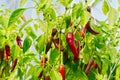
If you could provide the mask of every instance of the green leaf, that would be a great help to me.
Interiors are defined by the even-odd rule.
[[[10,26],[18,20],[18,19],[23,13],[26,9],[27,8],[20,8],[15,10],[14,10],[10,16],[8,23],[8,28]]]
[[[72,9],[72,16],[75,18],[79,18],[83,13],[83,9],[82,11],[83,5],[84,4],[80,3],[78,4],[74,4],[73,8]]]
[[[66,28],[68,28],[70,25],[71,20],[71,16],[66,16],[65,19],[66,24]]]
[[[49,61],[50,59],[50,64],[53,65],[55,64],[58,58],[59,54],[57,49],[56,48],[52,50],[50,54],[50,58]]]
[[[17,45],[13,45],[11,49],[11,52],[12,56],[14,59],[19,57],[20,51],[20,47]]]
[[[102,7],[102,10],[105,15],[108,13],[109,9],[108,3],[104,0]]]
[[[66,7],[73,1],[71,0],[57,0],[61,2],[60,3],[64,5]]]
[[[20,6],[22,6],[28,1],[26,0],[21,0],[20,2]]]
[[[38,80],[38,76],[42,70],[42,69],[43,68],[38,65],[34,65],[36,66],[31,65],[29,70],[28,71],[28,72],[27,76],[32,76],[32,78],[37,78],[33,80],[37,80],[36,79]]]
[[[117,10],[111,7],[109,12],[108,16],[109,28],[112,29],[113,27],[114,22],[115,23],[118,18],[119,13],[118,12]]]
[[[52,69],[50,73],[50,79],[53,80],[62,80],[62,76],[61,75],[57,70],[53,69]]]
[[[87,11],[83,11],[83,14],[81,16],[81,25],[84,26],[85,26],[88,21],[89,21],[90,17],[90,13]]]
[[[44,14],[45,20],[49,21],[48,22],[55,19],[56,18],[56,14],[54,10],[55,9],[49,8],[47,8],[44,13],[45,15]]]
[[[37,36],[35,32],[33,30],[31,26],[30,26],[26,28],[25,29],[25,30],[28,36],[29,36],[34,40]]]
[[[30,47],[32,43],[32,40],[28,37],[26,37],[23,43],[23,52],[25,53]]]
[[[35,47],[38,52],[41,53],[43,51],[44,51],[45,40],[45,36],[43,35],[42,35],[37,39],[37,43]]]

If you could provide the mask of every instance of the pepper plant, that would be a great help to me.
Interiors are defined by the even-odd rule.
[[[107,19],[103,21],[97,20],[93,15],[91,10],[97,5],[99,4],[99,0],[94,0],[90,6],[91,0],[80,1],[77,3],[73,3],[73,0],[31,0],[35,5],[29,8],[25,8],[21,7],[26,3],[27,0],[21,0],[20,3],[21,8],[18,8],[14,10],[4,9],[0,10],[0,80],[120,80],[120,52],[119,48],[120,34],[120,19],[119,15],[120,11],[118,6],[118,10],[114,8],[111,4],[110,0],[103,0],[102,6],[102,10]],[[26,16],[24,14],[27,10],[31,10],[34,9],[38,17],[34,18],[26,19]],[[59,9],[57,6],[58,4],[63,6],[64,10],[62,14],[59,14]],[[118,0],[119,6],[120,4],[120,0]]]

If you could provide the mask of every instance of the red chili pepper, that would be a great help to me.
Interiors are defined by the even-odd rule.
[[[86,27],[83,27],[80,35],[82,38],[84,36],[86,31]]]
[[[89,6],[88,5],[87,10],[90,14],[91,12],[91,7]]]
[[[41,79],[43,74],[43,72],[42,70],[38,76],[39,79]]]
[[[74,41],[74,37],[73,33],[69,32],[68,34],[67,32],[66,39],[68,44],[70,48],[70,49],[72,52],[74,56],[74,61],[76,62],[77,61],[79,57],[79,53],[77,52],[79,52],[76,47]],[[78,47],[78,49],[79,49],[79,48]]]
[[[96,69],[98,66],[97,62],[96,64],[95,62],[93,65],[93,69],[94,67]]]
[[[55,29],[54,27],[52,30],[52,36],[54,37],[56,35],[57,31],[56,27]]]
[[[90,26],[90,20],[89,20],[86,25],[85,28],[86,26],[87,30],[93,34],[99,34],[99,32],[93,30]]]
[[[59,71],[62,76],[62,80],[65,80],[65,66],[63,65],[59,65],[58,70],[59,68]]]
[[[15,68],[17,63],[17,59],[16,59],[12,61],[12,66],[10,71],[12,72]]]
[[[90,59],[87,66],[85,70],[85,74],[89,74],[88,73],[94,63],[94,60],[92,59]]]
[[[59,38],[55,38],[54,40],[53,38],[53,42],[56,48],[62,50],[60,51],[64,51],[64,47],[63,46],[59,44]]]
[[[5,58],[7,62],[8,60],[8,56],[5,50],[4,55]]]
[[[5,45],[6,54],[9,56],[10,56],[10,46],[9,45]]]
[[[16,39],[17,45],[22,49],[23,48],[22,45],[20,36],[17,36]]]

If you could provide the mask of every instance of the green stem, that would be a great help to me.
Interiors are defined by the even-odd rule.
[[[112,69],[108,77],[108,80],[110,80],[111,76],[117,65],[120,60],[120,57],[119,57]]]

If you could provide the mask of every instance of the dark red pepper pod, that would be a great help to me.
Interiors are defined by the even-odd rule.
[[[5,45],[6,54],[9,56],[10,56],[10,46],[9,45]]]
[[[54,27],[52,30],[52,36],[54,37],[56,35],[57,31],[56,27],[55,29]]]
[[[62,50],[60,51],[64,51],[64,47],[63,46],[59,44],[59,38],[55,38],[54,40],[53,38],[53,42],[56,48]]]
[[[52,43],[52,41],[53,37],[48,37],[46,46],[46,50],[45,53],[47,53],[51,47]]]
[[[65,80],[65,66],[63,65],[59,65],[58,69],[60,74],[62,75],[62,80]]]
[[[99,34],[99,32],[93,30],[90,25],[90,20],[89,20],[86,25],[87,26],[85,26],[90,33],[95,34]]]
[[[85,74],[89,74],[88,73],[94,63],[94,60],[92,59],[90,59],[85,70]]]
[[[74,56],[74,62],[78,61],[79,57],[79,54],[74,42],[74,37],[73,33],[69,32],[68,34],[67,32],[66,38],[68,45]]]
[[[88,5],[87,10],[90,14],[91,12],[91,7],[89,6]]]
[[[12,66],[10,70],[11,72],[15,69],[18,59],[16,59],[12,61]]]
[[[96,69],[98,66],[97,62],[96,64],[95,62],[93,65],[93,69],[94,67]]]
[[[81,32],[80,35],[82,37],[85,35],[86,31],[86,27],[83,27]]]
[[[22,45],[20,36],[17,36],[16,39],[17,44],[22,50],[23,46]]]
[[[5,50],[4,52],[4,56],[6,61],[8,61],[8,56]]]
[[[38,76],[39,79],[41,79],[43,75],[43,71],[42,70]]]

